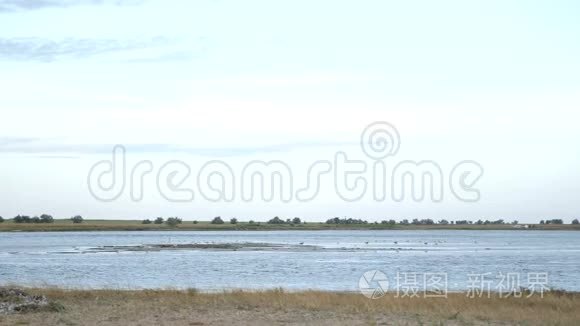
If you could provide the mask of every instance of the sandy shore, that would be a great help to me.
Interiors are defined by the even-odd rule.
[[[91,291],[43,289],[26,289],[32,295],[43,295],[62,309],[0,315],[0,325],[294,325],[301,324],[324,325],[542,325],[580,325],[580,293],[551,293],[542,298],[535,296],[528,298],[468,298],[462,293],[450,294],[448,298],[396,298],[390,294],[374,301],[356,293],[340,293],[309,291],[303,292],[287,292],[279,290],[255,292],[201,293],[194,291],[125,291],[107,290]]]

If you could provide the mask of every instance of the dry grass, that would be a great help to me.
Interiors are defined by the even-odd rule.
[[[395,325],[508,325],[516,324],[529,325],[580,325],[580,293],[550,293],[541,298],[537,295],[530,298],[468,298],[462,293],[449,294],[448,298],[396,298],[390,295],[374,300],[368,299],[357,293],[344,293],[311,291],[299,292],[286,292],[279,290],[256,292],[199,293],[195,291],[121,291],[109,290],[87,291],[47,289],[32,290],[64,305],[66,311],[49,313],[45,312],[0,317],[0,324],[13,325],[154,325],[225,325],[240,324],[247,325],[302,324],[335,325],[339,324],[358,325],[388,324]]]

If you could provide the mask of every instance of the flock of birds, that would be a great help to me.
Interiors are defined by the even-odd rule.
[[[439,246],[439,244],[445,243],[448,241],[444,240],[435,240],[430,242],[426,241],[421,241],[416,243],[421,243],[426,246],[430,245]],[[395,251],[398,252],[404,249],[400,247],[396,247],[398,248],[390,248]],[[403,242],[405,242],[411,244],[415,243],[410,241],[412,240],[407,240]],[[393,241],[393,244],[398,245],[400,241]],[[365,241],[364,243],[365,245],[369,245],[370,241]],[[304,245],[305,242],[299,242],[299,245]],[[423,249],[424,253],[429,251],[427,249]],[[478,241],[473,241],[474,244],[478,244]],[[485,248],[485,250],[489,250],[492,248]],[[379,240],[374,241],[379,243]],[[511,244],[509,241],[507,245]],[[337,244],[341,244],[338,241]],[[345,249],[347,248],[342,248]]]
[[[448,241],[444,240],[436,240],[431,243],[436,246],[437,246],[441,243],[445,243]],[[393,249],[397,252],[399,252],[401,250],[403,250],[404,249],[399,247],[397,248],[391,248]],[[399,243],[399,241],[393,241],[393,244],[398,245]],[[429,245],[430,243],[426,241],[425,242],[421,242],[425,245]],[[367,245],[371,242],[365,240],[364,244]],[[299,245],[303,245],[306,243],[304,242],[299,242]],[[411,243],[411,240],[407,240],[404,242]],[[474,241],[474,243],[477,243],[477,241]],[[426,252],[427,252],[427,250],[423,250]],[[337,244],[340,244],[338,241]],[[376,240],[377,242],[379,241],[377,240]]]

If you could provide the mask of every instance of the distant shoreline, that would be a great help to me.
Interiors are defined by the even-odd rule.
[[[580,231],[580,225],[562,224],[521,224],[517,225],[507,224],[497,224],[479,225],[475,224],[447,225],[436,224],[432,225],[395,225],[370,223],[366,224],[330,224],[318,222],[295,224],[269,224],[265,222],[257,222],[253,223],[245,222],[217,224],[213,224],[207,221],[200,221],[195,224],[191,221],[184,221],[176,226],[170,226],[166,224],[142,224],[142,220],[94,220],[86,219],[82,223],[74,224],[67,218],[66,220],[54,220],[54,223],[47,224],[25,223],[15,223],[9,219],[0,224],[0,232],[55,232],[78,231],[301,231],[346,230],[512,230],[516,231],[545,230]]]

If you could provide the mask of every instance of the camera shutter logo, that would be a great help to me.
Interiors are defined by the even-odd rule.
[[[359,288],[362,294],[366,297],[372,299],[377,299],[383,297],[388,289],[389,285],[388,279],[386,275],[382,272],[377,270],[371,270],[364,273],[359,280]]]

